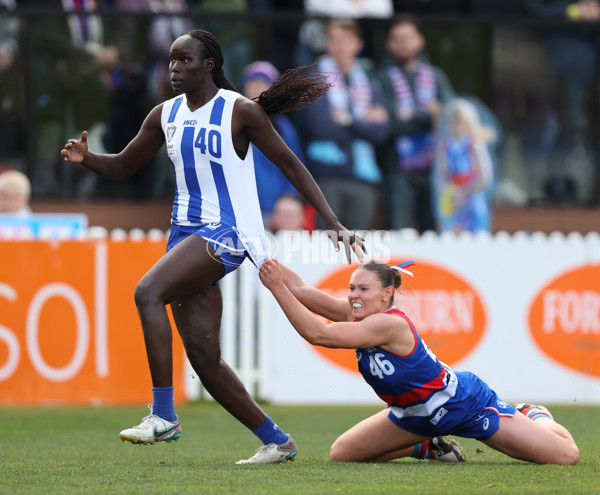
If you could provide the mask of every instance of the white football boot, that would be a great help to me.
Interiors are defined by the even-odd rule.
[[[178,416],[175,422],[170,422],[152,413],[152,405],[147,405],[150,408],[151,414],[143,418],[139,425],[121,431],[119,437],[124,442],[130,442],[134,444],[152,444],[165,441],[168,442],[177,441],[181,436],[182,430]]]
[[[288,441],[283,444],[279,444],[271,443],[260,447],[252,457],[238,461],[234,464],[257,464],[280,463],[284,463],[287,461],[293,461],[297,453],[297,448],[293,439],[288,434]]]
[[[445,462],[464,462],[467,460],[466,455],[463,450],[456,441],[446,436],[438,436],[429,440],[429,445],[430,449],[435,456],[434,460]]]

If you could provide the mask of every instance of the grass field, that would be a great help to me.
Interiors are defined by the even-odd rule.
[[[140,407],[64,408],[0,408],[0,493],[15,494],[109,493],[218,493],[239,494],[258,493],[271,494],[404,493],[467,494],[472,493],[581,494],[600,493],[600,407],[552,407],[554,416],[571,431],[580,447],[581,460],[578,466],[539,466],[510,459],[475,441],[460,440],[468,455],[469,463],[449,464],[408,459],[382,464],[339,464],[328,461],[329,446],[339,434],[377,409],[372,407],[286,407],[264,406],[272,418],[293,435],[299,447],[298,460],[283,465],[243,466],[233,465],[238,459],[249,457],[259,445],[256,438],[214,403],[197,403],[177,408],[183,425],[183,436],[177,443],[140,446],[119,442],[118,431],[138,423],[146,412]]]

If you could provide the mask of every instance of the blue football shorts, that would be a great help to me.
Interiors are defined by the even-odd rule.
[[[231,226],[220,223],[211,223],[197,226],[184,226],[172,224],[167,246],[167,252],[184,239],[192,235],[197,235],[205,239],[214,249],[216,254],[224,266],[224,275],[234,271],[243,262],[247,255],[247,252],[239,239],[237,234]]]
[[[498,431],[500,417],[513,417],[517,410],[511,405],[499,399],[496,393],[482,380],[471,372],[456,372],[458,384],[455,396],[427,417],[416,416],[399,419],[390,411],[389,417],[392,422],[411,433],[431,438],[437,436],[450,434],[462,437],[486,440]]]

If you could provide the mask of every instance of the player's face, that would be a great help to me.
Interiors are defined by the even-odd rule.
[[[390,297],[393,292],[383,287],[379,279],[375,273],[365,269],[357,269],[351,277],[349,288],[348,299],[354,319],[360,320],[369,315],[385,311],[389,307]]]
[[[214,59],[205,57],[203,44],[198,40],[187,35],[183,35],[175,40],[171,47],[169,68],[171,84],[175,93],[179,94],[184,93],[188,93],[204,85],[208,82],[212,83],[212,70],[214,67]]]
[[[425,39],[413,24],[405,22],[395,25],[390,31],[386,43],[386,49],[395,59],[403,63],[408,63],[416,59],[425,46]]]

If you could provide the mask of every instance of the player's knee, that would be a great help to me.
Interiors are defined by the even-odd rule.
[[[351,457],[349,450],[345,448],[341,442],[337,441],[330,447],[330,460],[334,462],[352,462],[356,460]]]
[[[344,458],[343,458],[341,449],[339,449],[335,444],[331,446],[330,451],[330,460],[334,462],[344,462]]]
[[[134,294],[134,298],[136,306],[141,309],[157,301],[157,293],[153,288],[153,284],[146,280],[147,279],[142,278],[138,283],[135,289]]]
[[[571,465],[575,465],[579,463],[580,457],[579,450],[577,446],[573,442],[573,444],[564,454],[564,461],[560,464]]]
[[[201,380],[209,378],[211,374],[215,374],[215,371],[222,365],[220,348],[213,346],[198,346],[190,347],[186,347],[186,352],[188,359],[193,365]]]
[[[579,451],[577,447],[574,442],[566,448],[562,449],[556,451],[552,457],[548,460],[546,462],[550,464],[565,465],[574,465],[578,464],[580,458]]]

